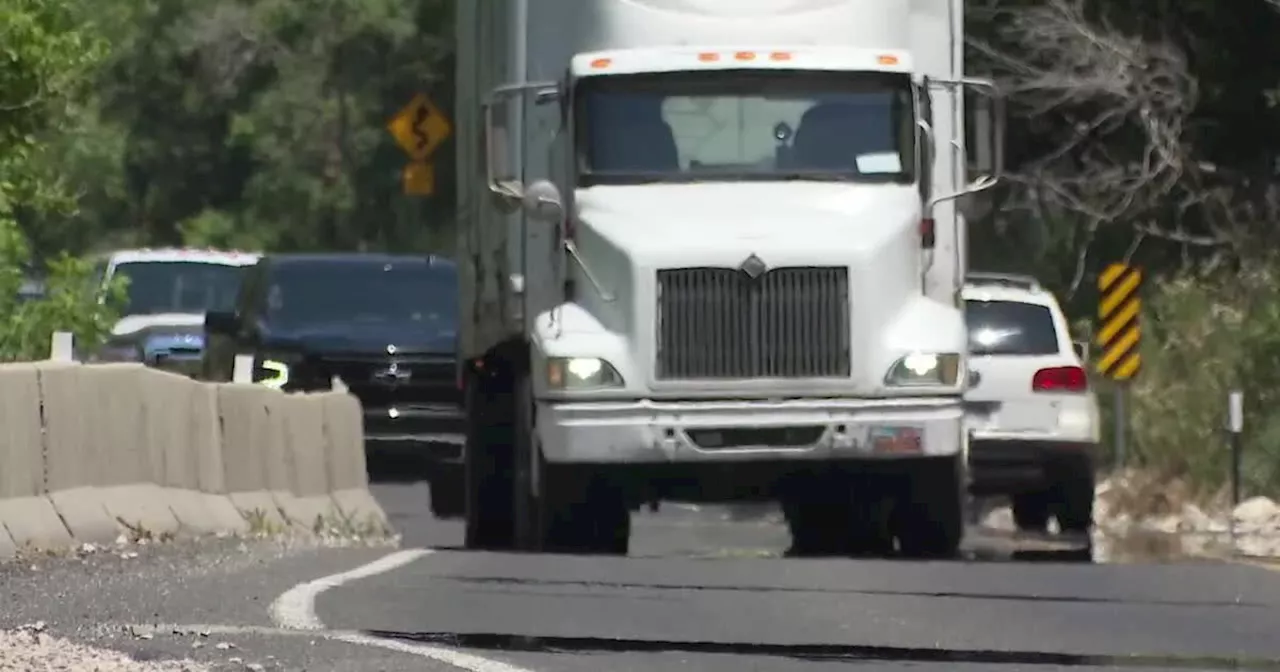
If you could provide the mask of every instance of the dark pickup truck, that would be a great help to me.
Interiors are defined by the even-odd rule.
[[[362,254],[268,254],[246,274],[234,312],[210,312],[206,318],[206,344],[201,376],[214,380],[233,380],[237,354],[253,356],[252,381],[292,391],[331,389],[332,380],[337,377],[363,405],[366,449],[369,453],[406,453],[426,459],[432,484],[432,506],[438,516],[461,516],[461,463],[464,435],[462,400],[457,384],[457,269],[453,261],[433,256]]]

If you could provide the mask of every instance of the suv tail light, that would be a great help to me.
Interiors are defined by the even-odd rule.
[[[1087,374],[1084,368],[1077,366],[1064,366],[1040,369],[1034,375],[1032,381],[1032,391],[1037,392],[1084,392],[1088,390],[1088,381]]]

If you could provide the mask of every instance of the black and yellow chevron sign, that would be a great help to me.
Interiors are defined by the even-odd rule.
[[[1096,368],[1099,373],[1117,382],[1131,381],[1141,370],[1140,342],[1141,338],[1140,316],[1141,308],[1140,291],[1143,279],[1141,269],[1121,263],[1113,263],[1105,268],[1098,280],[1099,297],[1098,315],[1100,328],[1097,333],[1096,342],[1101,352],[1096,362]]]

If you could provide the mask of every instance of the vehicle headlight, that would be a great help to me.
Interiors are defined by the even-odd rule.
[[[562,390],[616,388],[625,386],[621,376],[613,366],[605,360],[597,358],[565,358],[556,357],[547,359],[547,380],[549,388]]]
[[[902,357],[889,370],[885,379],[886,384],[893,387],[944,386],[956,386],[959,376],[959,367],[961,356],[957,353],[927,353],[915,352]]]

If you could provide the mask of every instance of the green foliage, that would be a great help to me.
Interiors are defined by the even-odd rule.
[[[26,361],[48,358],[53,333],[57,331],[71,331],[77,344],[87,344],[89,349],[102,342],[109,333],[123,299],[124,285],[119,282],[112,283],[104,293],[98,284],[92,264],[87,260],[63,254],[49,262],[44,279],[45,294],[42,298],[26,301],[18,300],[18,291],[24,279],[21,269],[29,259],[25,238],[11,219],[0,218],[0,312],[5,318],[0,324],[0,361]]]
[[[1245,473],[1252,492],[1271,492],[1280,486],[1280,417],[1272,412],[1280,402],[1280,259],[1273,256],[1244,263],[1240,267],[1190,271],[1158,284],[1148,299],[1144,322],[1144,371],[1132,389],[1130,407],[1134,456],[1138,463],[1167,478],[1186,481],[1204,495],[1212,495],[1229,480],[1230,456],[1225,425],[1228,391],[1241,390],[1245,394],[1247,435]]]
[[[103,54],[103,43],[79,20],[81,5],[60,0],[0,0],[0,119],[0,221],[0,348],[0,361],[47,358],[53,331],[72,331],[79,343],[96,344],[109,329],[115,293],[100,303],[92,283],[92,269],[89,262],[61,253],[47,264],[46,298],[25,302],[17,300],[25,269],[33,265],[29,237],[18,222],[72,215],[76,212],[76,194],[70,190],[46,140],[76,128],[87,76]]]

